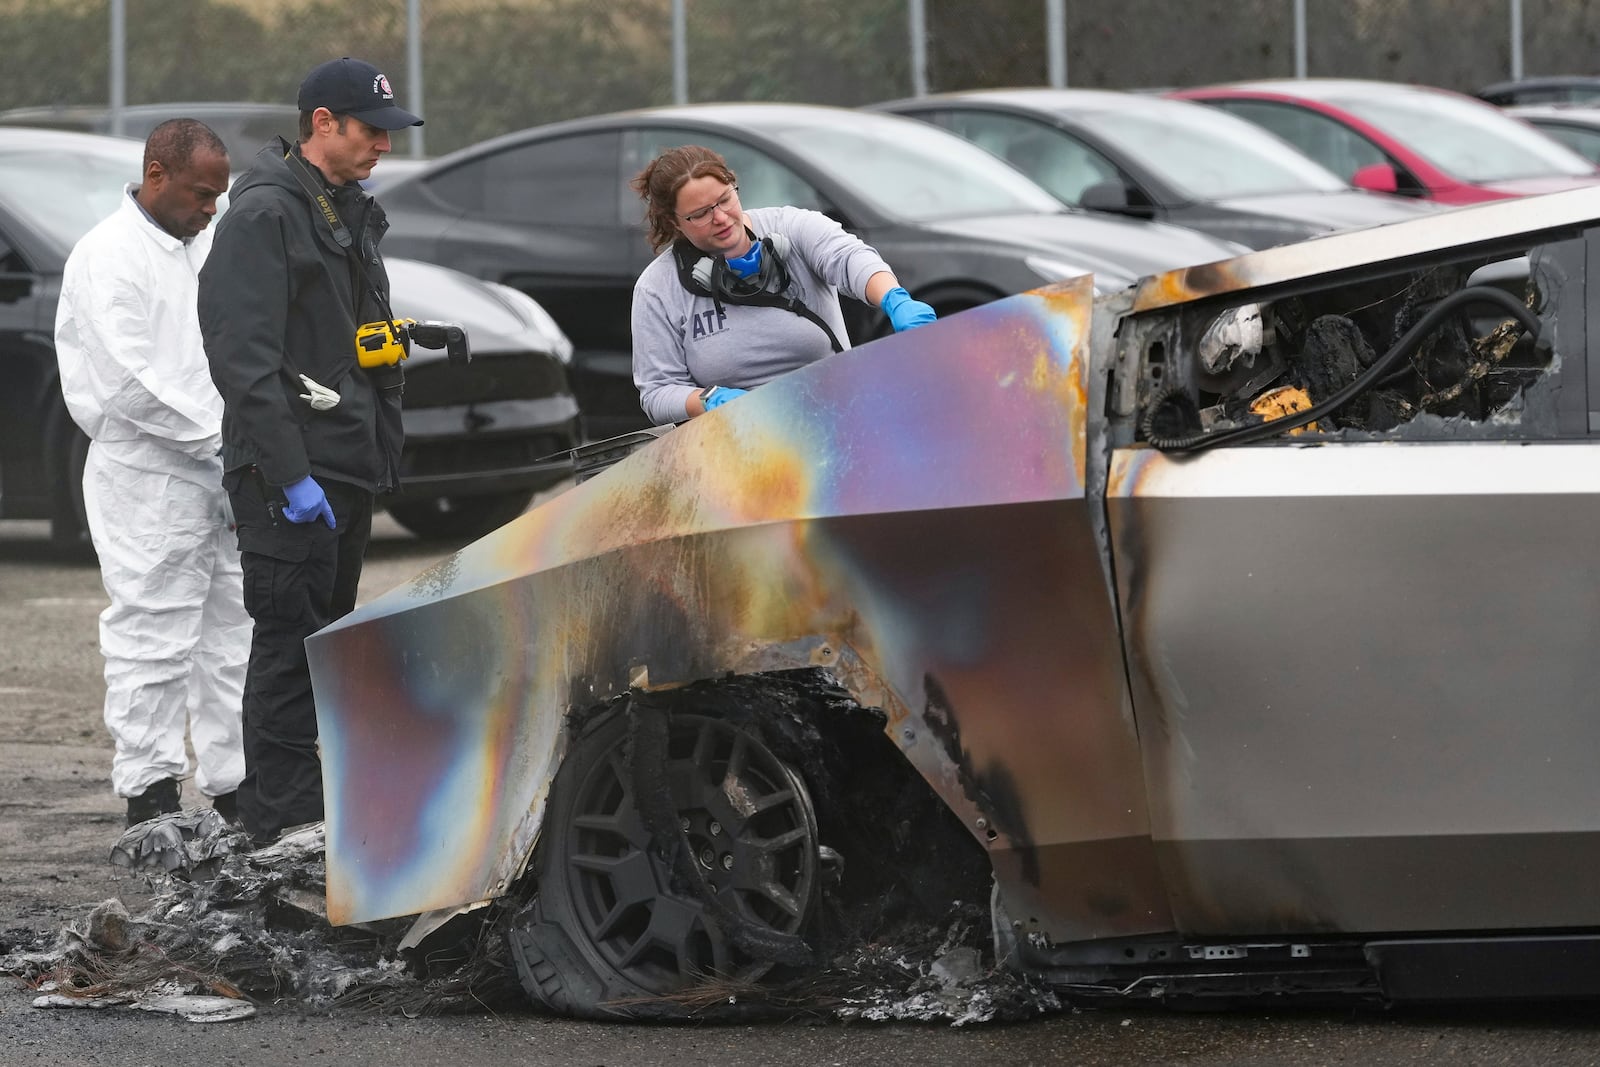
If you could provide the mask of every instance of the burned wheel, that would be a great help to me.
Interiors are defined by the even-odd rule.
[[[805,783],[746,727],[702,715],[678,714],[660,728],[665,757],[641,741],[639,723],[620,713],[580,740],[556,777],[535,862],[539,896],[515,920],[509,935],[521,982],[534,999],[559,1012],[589,1016],[678,1014],[682,1007],[665,998],[710,980],[757,980],[798,947],[816,896],[818,865],[816,821]]]

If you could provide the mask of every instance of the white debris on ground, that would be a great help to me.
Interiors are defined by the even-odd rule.
[[[467,1011],[531,1010],[507,956],[499,922],[506,911],[492,907],[467,918],[462,927],[436,935],[414,952],[401,952],[400,943],[411,924],[404,920],[332,928],[325,919],[324,827],[313,823],[260,850],[207,809],[173,813],[127,830],[112,851],[112,862],[145,873],[155,895],[142,913],[131,916],[119,900],[106,900],[52,937],[40,936],[24,950],[0,955],[0,973],[22,978],[37,994],[34,1007],[157,1011],[199,1023],[247,1019],[264,1003],[412,1015]],[[683,1014],[704,1020],[827,1015],[843,1020],[944,1022],[956,1026],[1028,1018],[1062,1009],[1054,993],[991,963],[987,908],[953,902],[944,917],[896,922],[870,936],[834,940],[830,965],[782,987],[741,989],[738,996],[707,998]]]
[[[164,966],[149,957],[139,939],[138,924],[116,898],[98,903],[84,920],[62,929],[49,949],[0,957],[0,970],[26,977],[34,976],[34,989],[40,994],[31,1002],[35,1008],[129,1009],[173,1014],[195,1022],[228,1021],[253,1017],[257,1009],[226,983],[189,971],[180,965]]]
[[[260,1002],[284,1002],[319,1008],[345,1004],[380,1004],[390,996],[402,1010],[440,997],[439,991],[412,974],[393,948],[405,924],[333,928],[325,921],[324,828],[318,823],[284,836],[272,846],[251,850],[247,838],[206,808],[166,815],[127,830],[112,849],[111,862],[146,873],[154,896],[143,912],[132,917],[116,898],[97,904],[86,917],[23,950],[0,956],[0,972],[22,978],[39,993],[35,1007],[127,1008],[171,1013],[196,1022],[248,1017]]]
[[[205,1023],[235,1021],[253,1017],[256,1013],[255,1006],[244,1000],[231,997],[200,995],[187,992],[181,983],[168,982],[156,984],[141,994],[92,996],[68,995],[54,992],[55,983],[47,983],[39,988],[46,993],[35,998],[31,1005],[36,1008],[110,1009],[127,1009],[175,1015],[188,1021]]]
[[[243,842],[242,835],[214,810],[208,807],[199,807],[157,817],[128,828],[112,848],[109,861],[115,866],[137,869],[190,872],[206,862],[231,853]]]
[[[1019,1020],[1061,1011],[1064,1005],[1053,991],[1013,972],[989,965],[984,949],[976,942],[984,933],[977,907],[957,905],[937,948],[927,944],[881,944],[864,946],[849,958],[836,961],[838,971],[859,976],[863,983],[841,997],[832,1014],[843,1020],[945,1022],[957,1027],[978,1023]]]

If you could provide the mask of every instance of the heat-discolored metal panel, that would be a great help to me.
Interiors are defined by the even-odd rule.
[[[890,736],[992,853],[1010,911],[1028,926],[1063,940],[1165,929],[1170,925],[1148,837],[1141,776],[1111,602],[1085,496],[1088,278],[1006,300],[830,358],[687,424],[318,634],[308,642],[318,703],[327,796],[329,914],[337,923],[416,913],[498,895],[531,854],[546,791],[561,758],[565,715],[636,687],[666,687],[735,672],[813,665],[832,667],[863,702],[888,710]]]
[[[1172,458],[1148,449],[1119,450],[1113,457],[1108,505],[1133,691],[1150,792],[1152,826],[1179,930],[1197,935],[1594,926],[1600,919],[1590,873],[1600,865],[1600,790],[1593,763],[1600,746],[1600,664],[1592,648],[1600,623],[1600,442],[1267,445]]]

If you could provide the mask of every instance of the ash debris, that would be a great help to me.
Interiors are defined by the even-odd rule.
[[[836,961],[832,980],[836,985],[834,1015],[842,1020],[949,1022],[952,1026],[1026,1019],[1064,1009],[1055,992],[1017,973],[998,968],[993,961],[988,908],[970,903],[953,906],[946,925],[909,923],[884,940],[860,946]]]
[[[221,820],[207,809],[177,813],[131,828],[113,849],[112,862],[145,870],[154,896],[142,912],[131,916],[117,899],[105,901],[52,937],[37,937],[0,958],[0,972],[22,979],[41,994],[36,1007],[123,1007],[157,1010],[165,997],[222,997],[240,1004],[277,1003],[315,1009],[359,1009],[433,1014],[518,1002],[518,991],[489,945],[470,959],[447,955],[433,971],[428,960],[407,960],[396,948],[408,925],[398,922],[337,928],[328,926],[324,909],[324,839],[320,823],[287,836],[267,848],[251,851],[244,833],[217,828]]]
[[[734,1023],[832,1018],[844,1022],[910,1022],[943,1023],[956,1027],[982,1023],[1020,1021],[1064,1010],[1066,1006],[1052,990],[1022,975],[996,966],[987,937],[987,908],[954,901],[941,917],[916,916],[891,925],[873,940],[840,946],[824,966],[795,977],[752,982],[711,979],[668,996],[608,1004],[640,1022],[647,1019]]]
[[[38,994],[35,1005],[160,1010],[201,1022],[247,1017],[262,1003],[301,1010],[418,1014],[534,1011],[519,983],[504,935],[535,887],[526,886],[485,908],[456,916],[412,950],[399,947],[412,924],[405,919],[332,928],[325,919],[325,837],[318,823],[259,850],[206,809],[168,815],[129,830],[113,849],[113,862],[143,873],[155,894],[146,909],[133,916],[115,899],[54,934],[0,938],[0,973],[23,979]],[[884,738],[882,714],[858,707],[841,691],[805,672],[787,684],[729,681],[706,693],[700,706],[738,718],[741,708],[764,707],[758,716],[745,715],[778,754],[802,773],[814,795],[828,879],[808,941],[815,965],[782,967],[758,983],[707,982],[646,1005],[624,1005],[638,1017],[731,1021],[830,1017],[845,1021],[925,1021],[964,1025],[1029,1018],[1063,1008],[1053,992],[995,963],[988,898],[991,876],[987,855]]]

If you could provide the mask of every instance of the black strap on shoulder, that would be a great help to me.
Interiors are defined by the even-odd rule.
[[[818,326],[825,334],[834,353],[843,352],[843,347],[827,322],[799,299],[788,295],[789,277],[786,266],[769,241],[763,247],[763,256],[772,258],[773,280],[768,286],[756,289],[743,285],[721,257],[707,256],[686,239],[680,238],[673,242],[672,248],[680,282],[689,292],[710,298],[717,302],[735,305],[778,308],[800,316]]]
[[[695,267],[703,259],[709,258],[686,239],[678,237],[671,246],[678,275],[680,282],[686,290],[694,294],[708,297],[713,296],[708,286],[702,285],[695,276]]]
[[[751,298],[747,302],[754,306],[765,306],[778,307],[800,316],[814,323],[824,332],[834,353],[843,352],[843,347],[827,322],[798,299],[764,292]]]
[[[365,226],[359,243],[338,214],[327,191],[312,173],[309,164],[292,148],[285,155],[289,170],[318,209],[329,228],[336,243],[349,259],[353,305],[352,312],[357,321],[361,319],[361,299],[363,292],[370,292],[381,313],[392,320],[394,316],[387,299],[377,286],[367,285],[364,270],[366,254]]]
[[[304,159],[291,149],[285,156],[290,171],[319,210],[330,229],[334,239],[341,249],[350,250],[353,244],[351,233],[337,213],[327,192],[311,174],[309,166]]]

